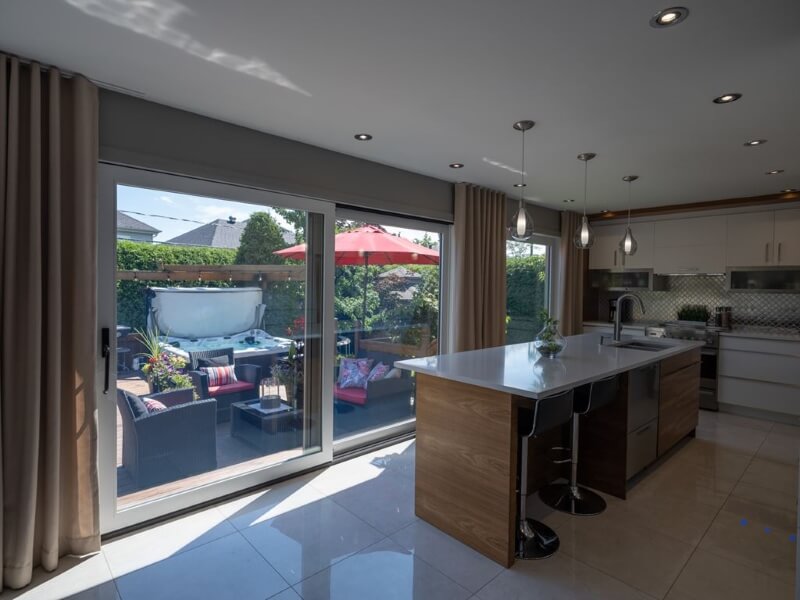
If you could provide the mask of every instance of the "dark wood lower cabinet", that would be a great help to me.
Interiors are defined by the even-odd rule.
[[[680,356],[680,361],[662,360],[660,383],[660,392],[658,438],[658,455],[661,456],[682,439],[693,432],[697,426],[698,422],[700,391],[700,349]]]

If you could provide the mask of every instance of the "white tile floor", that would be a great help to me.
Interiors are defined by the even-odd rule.
[[[414,442],[405,442],[220,506],[106,543],[101,553],[83,560],[68,558],[56,574],[37,573],[34,586],[1,598],[158,600],[163,599],[309,600],[506,599],[653,599],[682,600],[793,599],[796,542],[797,458],[800,447],[800,429],[722,414],[702,413],[698,435],[635,486],[626,502],[610,498],[607,512],[594,518],[575,518],[546,510],[534,497],[531,509],[558,531],[562,541],[561,551],[548,561],[522,562],[506,570],[413,516]]]

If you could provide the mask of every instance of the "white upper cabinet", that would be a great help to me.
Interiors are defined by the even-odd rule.
[[[713,216],[656,221],[654,231],[654,249],[653,266],[655,274],[725,273],[725,258],[726,230],[725,217]]]
[[[727,216],[727,267],[751,267],[772,266],[776,265],[776,256],[774,240],[775,224],[774,211],[747,213]]]
[[[634,237],[637,242],[637,252],[632,256],[625,256],[618,246],[625,235],[626,225],[594,225],[595,241],[590,251],[589,262],[589,269],[615,270],[632,269],[653,269],[653,233],[654,223],[632,223],[631,228]]]
[[[775,264],[778,266],[800,266],[800,209],[775,210],[775,224],[774,233],[775,255]]]
[[[589,251],[589,268],[606,270],[611,269],[620,269],[623,267],[619,249],[619,243],[623,236],[625,230],[624,226],[616,225],[597,225],[593,227],[595,235],[594,243],[592,247]]]

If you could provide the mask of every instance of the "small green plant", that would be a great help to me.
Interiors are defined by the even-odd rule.
[[[545,308],[540,313],[540,319],[544,326],[537,336],[535,344],[540,353],[549,357],[553,357],[560,353],[565,347],[564,338],[558,333],[558,327],[559,321],[551,317]]]

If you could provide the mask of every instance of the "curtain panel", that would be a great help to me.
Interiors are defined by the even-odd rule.
[[[57,69],[46,69],[0,53],[0,508],[2,585],[15,589],[29,584],[34,566],[55,570],[60,556],[100,550],[95,382],[96,338],[96,176],[98,156],[98,108],[96,87],[83,77],[64,77]]]
[[[452,324],[453,330],[453,350],[457,352],[499,346],[505,344],[506,290],[506,197],[503,193],[467,183],[459,183],[455,185],[453,270],[454,274]]]
[[[579,249],[573,244],[573,236],[575,231],[581,223],[581,215],[573,212],[566,211],[562,214],[561,223],[561,237],[560,272],[559,280],[561,284],[561,331],[564,336],[576,335],[582,333],[585,264],[588,259],[588,251]]]

